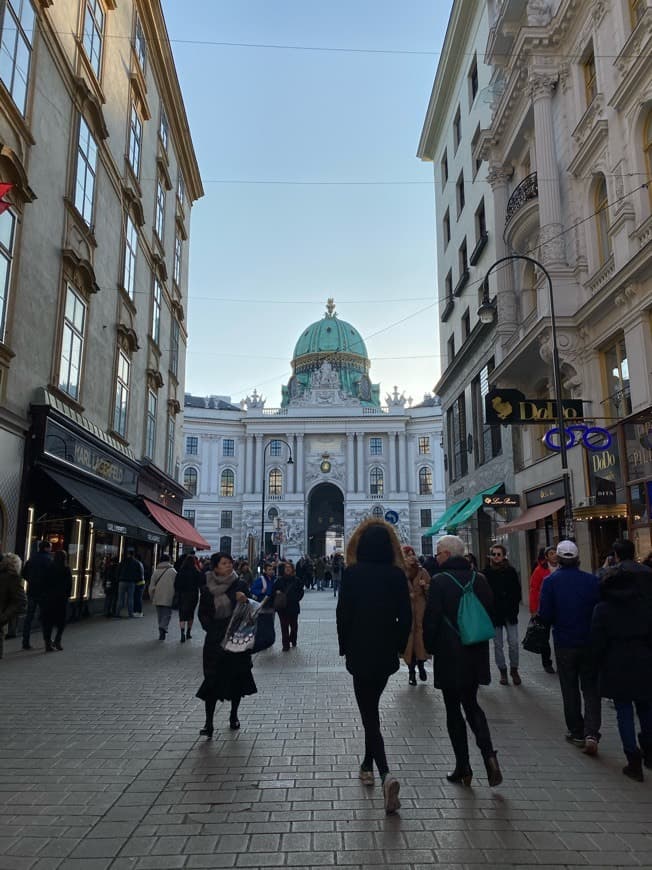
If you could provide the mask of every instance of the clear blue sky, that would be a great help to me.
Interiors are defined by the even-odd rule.
[[[419,162],[415,155],[452,0],[329,0],[162,0],[207,196],[195,206],[192,219],[187,390],[197,394],[227,394],[237,401],[256,387],[272,408],[280,404],[280,386],[288,378],[293,347],[303,327],[323,316],[326,297],[334,295],[340,317],[353,323],[367,340],[373,381],[381,383],[383,395],[396,384],[417,400],[433,387],[439,372],[435,270],[434,203],[431,165]],[[416,54],[318,51],[202,45],[193,41],[249,43],[420,52]],[[216,180],[259,182],[422,182],[417,184],[221,184]],[[431,305],[399,326],[391,325]]]

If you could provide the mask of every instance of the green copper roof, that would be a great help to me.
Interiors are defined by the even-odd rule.
[[[367,349],[363,340],[358,331],[350,324],[339,319],[334,312],[334,302],[330,299],[327,306],[327,313],[323,319],[312,324],[305,329],[297,342],[294,352],[294,359],[314,353],[345,353],[357,355],[368,359]]]

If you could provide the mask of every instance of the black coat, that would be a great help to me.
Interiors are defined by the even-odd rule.
[[[273,594],[277,591],[283,592],[286,596],[287,604],[285,608],[277,608],[279,614],[284,614],[288,616],[298,616],[300,612],[300,602],[304,595],[304,585],[302,580],[295,574],[290,576],[281,576],[276,582],[273,588]]]
[[[179,617],[180,621],[184,621],[192,620],[199,600],[199,588],[206,581],[201,572],[193,565],[189,565],[181,567],[176,576],[174,584],[175,591],[178,601]]]
[[[23,568],[23,576],[27,581],[27,595],[31,598],[40,601],[42,596],[43,590],[48,584],[53,566],[53,560],[51,554],[44,552],[38,552],[26,562]]]
[[[508,624],[515,625],[518,621],[519,608],[521,600],[521,586],[518,574],[511,565],[507,564],[498,568],[488,565],[483,572],[493,593],[493,621],[495,626],[504,626]]]
[[[347,671],[356,676],[386,678],[399,669],[399,653],[405,649],[412,624],[412,614],[407,579],[403,571],[391,565],[371,563],[359,563],[344,570],[336,612],[340,655],[345,655]]]
[[[634,573],[616,569],[605,575],[601,584],[601,600],[594,609],[591,630],[591,640],[599,671],[600,696],[624,701],[635,700],[652,700],[652,609],[641,592],[639,579]]]
[[[446,571],[455,577],[458,582],[465,586],[471,579],[473,571],[464,557],[453,557],[446,562],[432,578],[424,618],[423,631],[425,647],[433,656],[433,668],[434,684],[436,688],[459,690],[480,685],[487,685],[491,682],[488,640],[468,647],[462,644],[457,629],[457,614],[462,592],[453,580],[441,572]],[[491,589],[484,575],[477,573],[474,585],[475,594],[492,617],[493,597]]]

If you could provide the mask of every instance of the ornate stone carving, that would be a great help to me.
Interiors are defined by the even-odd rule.
[[[540,228],[539,237],[539,243],[540,257],[544,264],[553,263],[566,263],[565,238],[563,234],[563,228],[561,224],[549,224]]]
[[[265,405],[265,400],[262,396],[258,394],[255,388],[251,396],[246,396],[244,400],[245,406],[247,410],[256,409],[263,409]]]
[[[622,307],[628,305],[637,294],[639,290],[638,284],[630,283],[623,287],[621,291],[614,297],[615,304]]]
[[[320,368],[311,375],[311,387],[313,388],[317,386],[331,388],[339,388],[339,375],[337,371],[333,369],[331,364],[327,360],[322,363]]]
[[[558,81],[558,75],[545,73],[530,73],[528,80],[528,95],[534,100],[550,97]]]
[[[495,163],[491,163],[486,178],[493,191],[498,187],[506,185],[511,178],[514,171],[513,166],[506,164],[504,165]]]
[[[406,398],[404,392],[399,395],[397,386],[395,386],[392,394],[386,394],[386,401],[388,408],[404,408],[408,400]]]
[[[552,9],[549,0],[528,0],[527,9],[527,21],[529,26],[535,26],[544,27],[549,24],[552,18]]]

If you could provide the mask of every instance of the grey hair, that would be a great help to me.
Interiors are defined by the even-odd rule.
[[[15,571],[18,574],[20,574],[22,565],[22,560],[17,554],[11,553],[5,553],[2,559],[1,566],[6,569]]]
[[[437,540],[437,549],[442,549],[450,552],[451,556],[459,556],[463,557],[466,550],[466,546],[463,540],[459,536],[453,535],[445,535]]]

